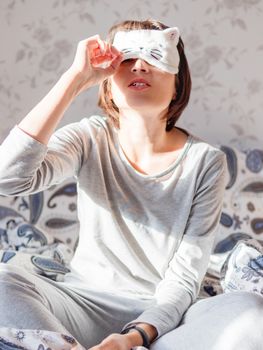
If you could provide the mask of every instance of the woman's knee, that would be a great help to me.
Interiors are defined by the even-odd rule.
[[[15,265],[6,264],[4,263],[0,263],[0,278],[1,282],[10,281],[19,281],[30,282],[30,273],[28,273],[25,269]]]
[[[256,327],[257,327],[257,323],[261,328],[261,333],[263,337],[263,297],[258,294],[250,292],[243,292],[243,294],[240,294],[240,305],[242,305],[242,311],[240,314],[240,324],[244,323],[244,326],[248,327],[246,329],[250,330]]]
[[[257,337],[259,333],[263,342],[263,297],[255,293],[242,291],[232,292],[233,293],[222,294],[205,301],[198,306],[197,302],[194,312],[188,314],[186,318],[186,322],[193,322],[196,324],[201,321],[208,325],[207,334],[211,334],[211,338],[214,331],[209,329],[209,325],[217,328],[219,334],[221,334],[220,338],[226,339],[226,335],[230,337],[230,334],[239,334],[239,338],[234,337],[236,341],[238,338],[246,339]]]
[[[1,263],[0,266],[0,299],[2,302],[6,299],[11,300],[17,295],[21,298],[22,294],[28,294],[32,293],[36,294],[36,283],[34,280],[36,277],[27,272],[25,269],[12,265],[5,264]]]
[[[177,344],[178,349],[208,349],[219,350],[224,349],[228,350],[245,349],[261,349],[261,344],[263,344],[263,298],[258,294],[246,292],[232,292],[234,293],[222,294],[215,297],[199,301],[192,306],[186,314],[180,326],[161,337],[152,345],[151,349],[156,350],[170,350],[174,349],[173,345]]]
[[[226,300],[225,301],[226,306],[231,308],[231,304],[234,307],[238,306],[237,307],[237,311],[240,307],[241,310],[261,310],[263,313],[263,297],[258,294],[252,292],[240,291],[241,292],[236,292],[224,294],[222,298],[222,300]]]
[[[238,349],[261,349],[263,342],[263,299],[260,295],[253,293],[247,292],[243,294],[236,295],[240,307],[240,311],[235,313],[235,317],[233,317],[232,321],[220,332],[217,340],[217,344],[216,350],[221,348]],[[226,342],[229,348],[225,347]],[[236,292],[233,293],[233,297]],[[229,311],[231,312],[231,307]]]
[[[234,313],[238,313],[243,310],[250,308],[261,308],[262,310],[263,304],[263,298],[259,295],[255,293],[242,291],[237,291],[235,292],[222,294],[209,298],[198,301],[191,306],[189,310],[192,318],[193,315],[199,317],[199,313],[205,314],[216,313],[224,313],[228,314],[232,312]]]
[[[15,273],[19,274],[25,269],[23,269],[20,267],[19,266],[5,263],[0,263],[0,276],[11,273]]]

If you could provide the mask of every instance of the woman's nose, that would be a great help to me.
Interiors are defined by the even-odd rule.
[[[138,58],[139,59],[135,59],[133,64],[131,68],[132,72],[138,71],[139,69],[139,71],[148,72],[148,67],[147,63],[143,60]]]

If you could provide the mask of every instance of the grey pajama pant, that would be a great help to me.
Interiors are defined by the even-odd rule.
[[[4,264],[0,264],[0,328],[4,327],[47,330],[71,335],[86,348],[93,346],[99,343],[108,335],[114,332],[119,332],[124,325],[136,317],[154,302],[150,299],[132,299],[103,292],[88,290],[73,289],[62,282],[56,282],[30,273],[18,267]],[[161,337],[150,347],[153,350],[263,350],[263,298],[253,293],[243,292],[235,292],[217,296],[196,302],[186,312],[179,327]]]

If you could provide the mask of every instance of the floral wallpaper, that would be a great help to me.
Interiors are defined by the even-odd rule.
[[[147,0],[120,1],[114,0],[51,0],[47,1],[33,0],[6,0],[0,2],[0,116],[1,120],[0,139],[2,141],[14,124],[20,121],[39,100],[46,94],[72,62],[78,41],[98,33],[103,39],[111,25],[125,19],[138,19],[155,18],[170,26],[178,26],[184,41],[193,79],[193,87],[190,104],[178,124],[212,143],[236,146],[241,149],[263,146],[262,136],[263,124],[262,118],[263,102],[263,77],[262,73],[263,45],[262,33],[263,29],[263,0],[185,0],[151,2]],[[79,120],[94,113],[100,113],[97,103],[97,88],[94,87],[77,98],[67,111],[60,125]]]

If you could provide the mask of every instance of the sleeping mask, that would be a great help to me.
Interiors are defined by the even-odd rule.
[[[177,74],[180,60],[177,46],[180,34],[177,26],[163,30],[141,30],[119,31],[115,34],[113,46],[123,53],[123,57],[122,61],[132,58],[139,58],[144,60],[150,64],[155,66],[160,69],[170,73]]]

